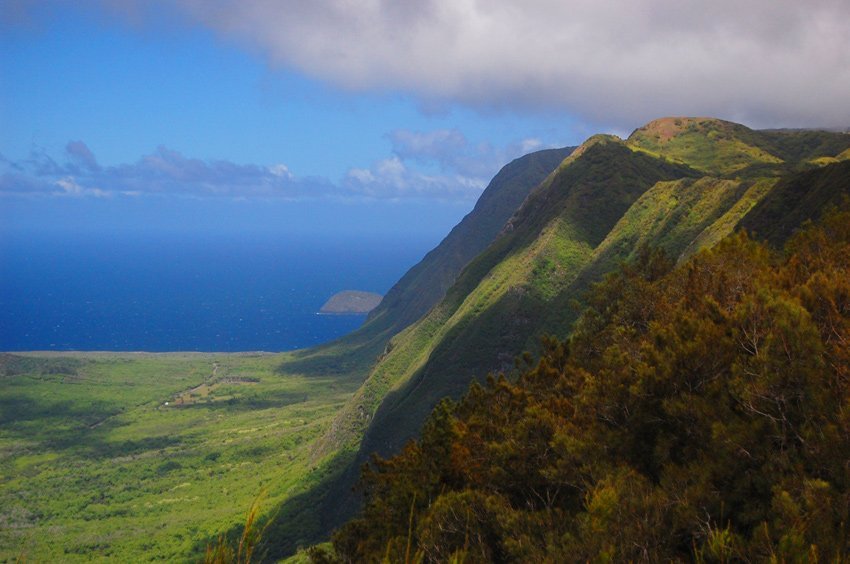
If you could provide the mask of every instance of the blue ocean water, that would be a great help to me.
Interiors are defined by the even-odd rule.
[[[334,339],[357,328],[366,316],[329,316],[316,313],[327,298],[340,290],[353,289],[385,293],[435,242],[426,240],[398,242],[368,236],[337,238],[283,236],[271,233],[233,234],[58,234],[17,233],[0,237],[0,350],[247,351],[281,351],[311,346]]]

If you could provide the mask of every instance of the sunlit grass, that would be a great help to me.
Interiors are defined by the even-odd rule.
[[[208,542],[241,522],[244,510],[263,487],[267,492],[262,510],[274,508],[290,496],[306,488],[311,479],[310,455],[313,441],[324,432],[334,414],[353,391],[354,383],[278,372],[287,355],[170,355],[72,354],[81,364],[71,370],[50,372],[61,359],[41,355],[25,370],[0,377],[0,560],[14,559],[21,554],[29,561],[135,560],[142,556],[180,562],[202,557]]]

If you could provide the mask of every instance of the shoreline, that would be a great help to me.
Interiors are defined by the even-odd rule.
[[[93,356],[106,356],[110,355],[140,357],[167,356],[209,356],[213,355],[220,356],[271,356],[306,350],[313,347],[278,351],[163,351],[158,352],[150,351],[142,351],[72,350],[65,351],[51,350],[5,351],[0,351],[0,355],[11,355],[37,357],[80,356],[84,355]]]

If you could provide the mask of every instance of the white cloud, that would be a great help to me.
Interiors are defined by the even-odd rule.
[[[539,139],[525,139],[500,147],[487,143],[472,143],[457,129],[418,131],[399,129],[386,134],[392,145],[391,155],[366,167],[351,167],[341,180],[318,177],[298,177],[284,162],[271,165],[239,164],[224,160],[208,160],[186,156],[180,152],[163,146],[131,163],[102,167],[93,153],[82,140],[67,143],[64,163],[55,160],[43,150],[35,149],[25,160],[11,161],[0,154],[0,195],[41,195],[87,197],[142,197],[154,195],[169,197],[297,200],[414,199],[474,202],[503,164],[544,145]]]
[[[416,198],[432,200],[464,200],[475,201],[486,186],[486,180],[468,177],[458,174],[427,174],[408,168],[400,157],[395,156],[378,162],[370,169],[353,168],[349,171],[341,184],[350,194],[379,199],[395,199]]]
[[[283,164],[277,164],[269,167],[269,171],[275,176],[290,179],[294,178],[292,174],[287,166]]]
[[[480,108],[559,109],[599,123],[627,129],[663,115],[712,115],[759,125],[850,125],[850,3],[846,0],[640,0],[487,0],[423,0],[411,3],[392,0],[331,0],[311,3],[300,0],[175,0],[196,21],[263,50],[274,64],[294,69],[347,88],[367,90],[402,90],[420,98],[423,104],[460,103]]]
[[[491,179],[504,164],[515,158],[536,150],[543,148],[544,144],[538,139],[525,139],[500,148],[488,143],[470,143],[464,134],[456,129],[441,129],[424,132],[399,129],[389,133],[388,137],[392,144],[393,153],[402,160],[428,165],[435,165],[444,173],[475,178],[479,181]]]
[[[98,198],[109,198],[113,196],[112,192],[93,187],[89,188],[84,187],[78,184],[75,178],[68,176],[57,180],[53,183],[62,190],[53,192],[54,195],[61,195],[78,197],[87,196]]]
[[[423,132],[399,129],[386,134],[392,144],[393,156],[376,162],[369,168],[351,168],[341,184],[352,193],[374,198],[399,198],[410,197],[449,200],[476,200],[490,180],[504,164],[531,151],[543,148],[543,143],[537,139],[526,139],[499,148],[487,143],[471,143],[462,132],[456,129],[441,129]],[[439,171],[433,173],[423,172],[422,167]]]
[[[83,192],[83,188],[78,185],[75,180],[71,177],[66,177],[56,181],[55,184],[64,191],[64,194],[80,196]]]
[[[537,150],[543,148],[543,143],[540,139],[532,138],[528,138],[522,140],[519,145],[520,145],[520,149],[523,154],[529,153]]]
[[[17,162],[9,160],[0,155],[0,195],[95,197],[99,198],[116,196],[137,197],[156,195],[170,197],[297,200],[412,199],[453,200],[467,201],[477,198],[488,178],[471,177],[452,170],[445,174],[428,174],[409,168],[401,156],[394,155],[376,162],[371,168],[352,168],[339,183],[320,177],[298,177],[283,163],[268,166],[239,164],[221,160],[212,161],[188,157],[177,151],[162,146],[134,163],[105,167],[98,166],[93,153],[81,142],[75,142],[75,150],[66,151],[69,161],[63,164],[56,161],[43,151],[35,150],[27,159]]]
[[[362,184],[366,184],[374,182],[375,178],[371,171],[367,169],[357,168],[353,168],[348,171],[347,176],[357,182]]]
[[[93,153],[80,141],[69,143],[66,153],[70,160],[66,164],[59,163],[41,150],[34,150],[27,159],[17,162],[0,157],[0,193],[23,195],[59,195],[81,197],[111,197],[117,195],[132,197],[155,194],[171,196],[210,197],[240,197],[297,199],[324,197],[339,191],[328,180],[319,178],[296,178],[284,164],[267,167],[249,164],[243,165],[225,161],[210,161],[186,157],[179,152],[163,147],[141,158],[135,163],[106,167],[99,166]]]

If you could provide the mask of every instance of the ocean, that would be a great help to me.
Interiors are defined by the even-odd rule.
[[[284,351],[312,346],[334,339],[358,328],[366,318],[362,315],[344,316],[317,315],[326,298],[343,289],[364,290],[383,294],[437,242],[420,240],[392,241],[372,235],[341,238],[303,237],[265,233],[179,234],[126,233],[118,234],[21,233],[5,234],[0,239],[0,351],[48,350],[115,351]]]

